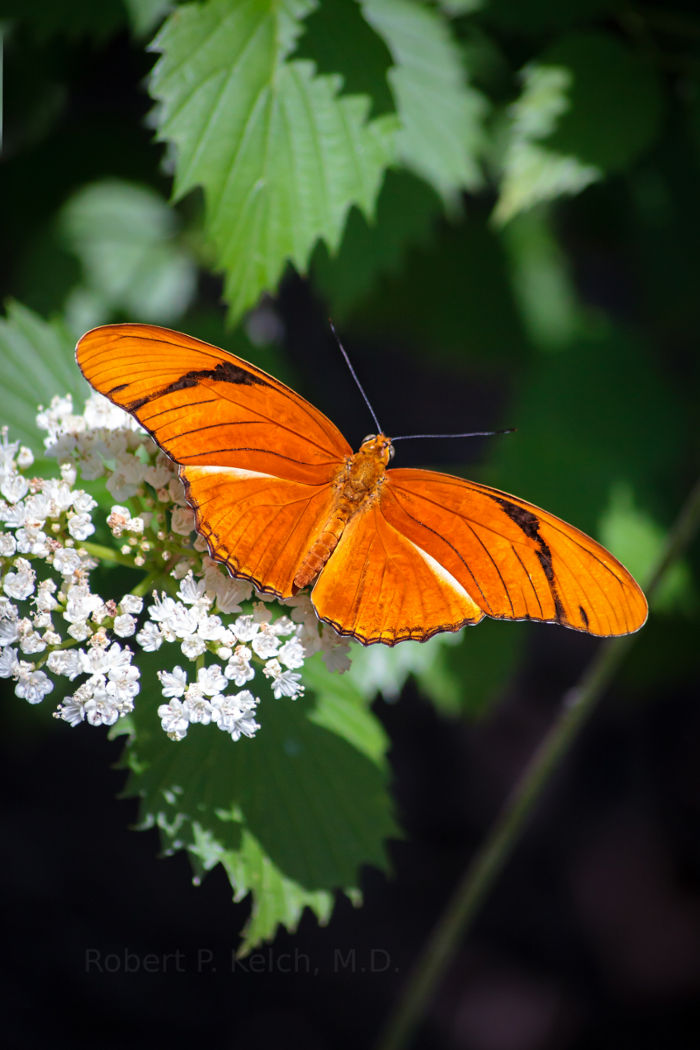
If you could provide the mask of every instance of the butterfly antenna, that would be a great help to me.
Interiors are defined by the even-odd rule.
[[[499,430],[483,432],[457,433],[443,434],[423,434],[405,435],[396,437],[392,437],[392,443],[398,440],[423,439],[469,438],[474,437],[492,436],[513,433],[518,429],[513,427]]]
[[[344,348],[339,338],[333,323],[331,319],[329,319],[330,328],[352,376],[368,408],[377,429],[377,434],[383,433],[382,429],[370,402],[358,378],[347,353]]]

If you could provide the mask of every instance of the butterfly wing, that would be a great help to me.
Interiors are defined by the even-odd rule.
[[[150,325],[125,324],[99,327],[83,336],[76,349],[77,362],[89,383],[109,399],[135,416],[166,454],[179,464],[188,501],[194,510],[198,529],[205,537],[213,557],[226,563],[232,572],[252,580],[257,587],[287,598],[292,594],[295,573],[329,513],[333,501],[332,480],[351,448],[334,424],[298,394],[257,367],[225,351],[178,332]]]
[[[494,618],[551,621],[598,636],[620,635],[635,631],[646,621],[647,605],[642,591],[624,567],[597,542],[548,512],[497,490],[448,475],[413,469],[389,470],[378,503],[350,524],[314,589],[312,599],[320,617],[367,644],[378,640],[391,645],[405,638],[424,640],[441,630],[453,630],[478,621],[485,614]]]

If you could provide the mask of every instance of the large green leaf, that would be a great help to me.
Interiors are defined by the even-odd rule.
[[[317,75],[311,62],[288,60],[304,17],[312,8],[311,0],[246,0],[232,5],[228,0],[210,0],[178,8],[165,24],[153,46],[162,53],[153,73],[151,92],[160,103],[156,112],[159,136],[176,146],[175,194],[178,198],[198,185],[204,188],[207,232],[225,275],[225,294],[235,317],[254,304],[263,291],[274,289],[288,260],[304,271],[314,242],[322,238],[335,251],[349,210],[353,203],[371,215],[385,168],[394,158],[395,117],[387,115],[368,122],[369,98],[339,96],[340,78]]]
[[[561,195],[577,193],[606,174],[630,166],[651,143],[658,129],[661,110],[659,89],[655,73],[645,61],[609,35],[593,33],[573,33],[563,37],[523,72],[523,93],[512,108],[503,159],[503,177],[500,197],[493,217],[502,222],[526,207]]]
[[[166,852],[186,848],[199,875],[221,862],[229,876],[236,901],[251,893],[252,911],[240,951],[244,952],[273,935],[279,923],[293,930],[306,906],[323,922],[330,917],[335,891],[342,890],[355,902],[360,901],[359,870],[364,863],[386,868],[385,839],[397,833],[387,788],[386,740],[384,733],[351,680],[326,671],[316,658],[305,665],[304,677],[311,690],[299,701],[263,699],[257,715],[262,727],[254,739],[235,742],[212,726],[198,728],[176,745],[165,737],[155,715],[156,702],[142,693],[131,721],[134,729],[124,756],[131,771],[126,793],[141,795],[141,820],[144,826],[158,826]]]
[[[60,323],[48,323],[26,308],[15,302],[10,302],[7,307],[7,318],[0,320],[0,356],[3,378],[0,384],[0,423],[10,426],[10,440],[20,440],[38,455],[43,453],[42,433],[36,427],[37,405],[48,405],[54,395],[72,394],[78,406],[90,391],[75,363],[73,343],[65,328]]]
[[[106,180],[83,187],[66,203],[59,216],[59,229],[68,247],[81,261],[84,276],[83,284],[74,290],[72,297],[91,298],[95,316],[87,320],[83,327],[105,320],[112,310],[117,310],[136,320],[173,323],[185,312],[195,290],[196,273],[194,262],[177,239],[178,219],[162,198],[150,188],[118,180]]]
[[[510,120],[502,162],[503,172],[499,198],[494,211],[494,220],[500,223],[507,221],[519,212],[536,204],[564,195],[577,193],[602,177],[603,172],[596,166],[582,162],[577,156],[561,155],[546,145],[547,139],[552,135],[561,116],[567,109],[571,78],[570,72],[564,68],[533,65],[524,70],[522,94],[510,110]]]
[[[427,180],[449,202],[462,187],[477,188],[481,182],[478,160],[484,146],[483,121],[487,107],[483,96],[467,84],[461,52],[447,20],[440,12],[414,0],[363,0],[362,5],[367,20],[384,39],[394,60],[394,67],[388,74],[401,124],[397,145],[400,157],[404,164]]]

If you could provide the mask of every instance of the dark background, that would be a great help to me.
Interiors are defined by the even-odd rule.
[[[600,643],[553,627],[503,624],[503,632],[521,632],[524,655],[507,679],[470,699],[468,661],[464,666],[464,719],[446,718],[410,683],[399,701],[374,705],[390,736],[395,793],[406,840],[392,845],[393,876],[364,872],[365,905],[355,910],[342,898],[327,929],[306,913],[297,934],[281,933],[252,960],[230,964],[248,904],[236,905],[220,868],[195,888],[185,855],[159,860],[156,832],[135,832],[136,802],[115,799],[125,782],[115,764],[122,746],[85,727],[72,731],[10,697],[0,765],[4,786],[6,948],[1,983],[6,1036],[12,1045],[121,1046],[209,1039],[265,1047],[288,1041],[314,1047],[367,1045],[379,1030],[438,914],[518,776]],[[592,531],[609,477],[597,466],[585,475],[586,446],[599,450],[598,427],[622,445],[641,504],[662,528],[670,526],[694,477],[697,441],[698,163],[686,103],[695,83],[696,40],[681,33],[662,38],[667,52],[686,61],[687,78],[660,61],[666,107],[657,142],[635,166],[555,208],[546,223],[562,253],[580,308],[600,310],[610,328],[585,366],[594,381],[579,381],[575,352],[542,365],[508,282],[508,240],[487,223],[493,199],[488,189],[467,202],[467,219],[457,230],[436,219],[429,244],[408,252],[404,267],[344,320],[343,336],[380,419],[390,433],[518,425],[518,435],[476,443],[403,446],[401,461],[460,469],[543,502]],[[698,556],[692,552],[682,597],[653,616],[617,679],[554,780],[443,983],[416,1045],[474,1050],[615,1050],[700,1046],[700,781],[696,602],[691,583]],[[106,174],[170,190],[144,118],[150,106],[142,82],[153,61],[116,21],[102,39],[43,34],[20,22],[8,42],[6,148],[2,169],[0,274],[5,291],[45,315],[59,312],[76,267],[54,232],[55,212],[76,187]],[[333,346],[325,319],[329,308],[316,287],[290,275],[278,299],[290,378],[356,442],[372,427]],[[225,343],[218,279],[201,276],[196,310],[180,326]],[[503,29],[500,42],[514,70],[526,61],[535,44]],[[593,392],[606,388],[617,415],[604,419]],[[581,332],[571,337],[583,347],[596,340]],[[501,444],[523,440],[513,453]]]

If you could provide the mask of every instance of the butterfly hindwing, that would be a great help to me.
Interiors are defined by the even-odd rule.
[[[180,474],[185,485],[187,501],[195,510],[197,529],[206,540],[212,557],[225,563],[233,574],[249,579],[260,589],[286,599],[295,593],[293,579],[330,513],[333,502],[333,489],[327,484],[313,487],[299,482],[233,468],[205,467],[181,467]]]
[[[427,553],[387,520],[378,501],[351,520],[313,588],[311,599],[317,614],[343,634],[350,634],[364,644],[380,642],[390,645],[407,639],[424,640],[441,630],[453,631],[482,619],[484,614],[459,582]]]
[[[554,515],[501,491],[441,473],[408,468],[389,470],[380,503],[385,519],[448,570],[490,618],[529,619],[558,623],[596,635],[609,636],[635,631],[646,621],[647,607],[643,593],[626,569],[600,544]]]

